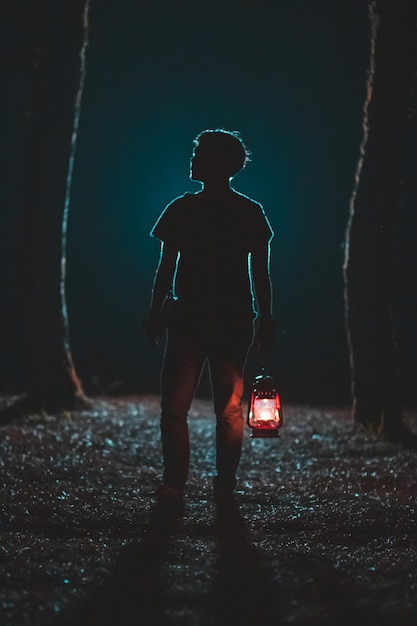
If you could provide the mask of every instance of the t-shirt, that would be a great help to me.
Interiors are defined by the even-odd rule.
[[[221,196],[217,196],[214,200],[201,192],[195,194],[187,193],[175,199],[167,206],[151,231],[151,235],[177,248],[179,255],[175,279],[175,291],[182,309],[196,316],[212,318],[219,314],[232,317],[253,316],[254,306],[248,264],[248,256],[259,246],[265,246],[272,238],[274,234],[261,205],[241,193],[231,190]]]

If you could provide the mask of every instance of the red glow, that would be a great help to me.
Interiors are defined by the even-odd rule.
[[[248,418],[248,424],[252,429],[252,437],[278,437],[278,430],[283,424],[280,397],[270,376],[258,376],[255,381],[249,405]]]

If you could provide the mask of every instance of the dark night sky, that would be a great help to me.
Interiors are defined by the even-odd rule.
[[[236,188],[263,203],[276,234],[272,250],[272,268],[279,333],[276,349],[266,361],[280,380],[283,396],[289,400],[336,403],[349,401],[349,382],[343,311],[342,249],[361,132],[361,117],[368,60],[369,34],[366,2],[347,0],[291,0],[172,2],[156,0],[114,2],[92,1],[86,83],[73,182],[68,251],[68,297],[73,353],[77,367],[88,388],[93,366],[91,353],[98,349],[106,354],[102,367],[103,384],[120,379],[131,392],[157,391],[161,353],[146,344],[140,324],[147,307],[160,246],[147,234],[164,206],[175,196],[200,187],[188,180],[188,164],[194,136],[204,128],[222,127],[240,130],[253,155],[253,162],[235,181]],[[6,388],[14,385],[18,375],[13,335],[7,328],[13,318],[12,306],[2,312],[3,351],[0,355],[0,368]],[[10,225],[15,216],[12,164],[8,163],[9,187],[4,217]],[[3,261],[14,255],[13,236],[1,253]],[[261,362],[257,356],[249,361],[248,377]],[[9,275],[4,288],[13,286]]]

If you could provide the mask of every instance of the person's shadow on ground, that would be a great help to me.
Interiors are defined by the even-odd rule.
[[[186,532],[180,515],[155,508],[151,513],[141,541],[137,544],[126,546],[119,556],[111,573],[101,588],[91,595],[64,620],[64,625],[91,626],[154,626],[180,623],[176,612],[170,617],[166,599],[167,593],[172,599],[172,591],[168,587],[162,572],[168,552],[179,535],[183,538]],[[195,599],[191,599],[182,624],[195,624],[238,625],[279,624],[279,609],[277,605],[277,594],[268,575],[260,554],[250,539],[238,506],[235,502],[217,505],[216,521],[213,530],[218,543],[218,557],[214,569],[214,579],[207,596],[202,596],[197,581]],[[184,556],[184,566],[189,565]]]
[[[237,503],[233,501],[217,505],[216,531],[218,542],[218,556],[217,577],[214,584],[213,605],[215,612],[215,624],[229,626],[233,624],[246,625],[272,624],[278,626],[280,622],[279,592],[273,583],[272,572],[268,570],[263,555],[253,544]]]
[[[167,512],[156,506],[151,512],[148,522],[143,531],[143,538],[137,543],[132,543],[121,550],[113,569],[102,586],[91,594],[64,619],[64,626],[136,626],[155,625],[163,623],[162,618],[161,594],[163,590],[161,570],[172,539],[181,527],[181,512]]]

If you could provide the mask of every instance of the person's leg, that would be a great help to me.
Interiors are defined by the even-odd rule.
[[[168,336],[161,376],[161,431],[164,466],[163,483],[176,490],[182,491],[187,480],[189,461],[189,441],[187,417],[195,391],[197,387],[204,362],[204,358],[195,340],[172,333]]]
[[[213,392],[214,408],[216,416],[216,461],[217,475],[214,482],[215,490],[232,491],[236,484],[236,472],[239,464],[242,445],[244,420],[241,401],[243,393],[243,382],[244,368],[248,350],[244,341],[237,345],[227,345],[227,341],[222,345],[218,346],[209,358],[210,373]]]

